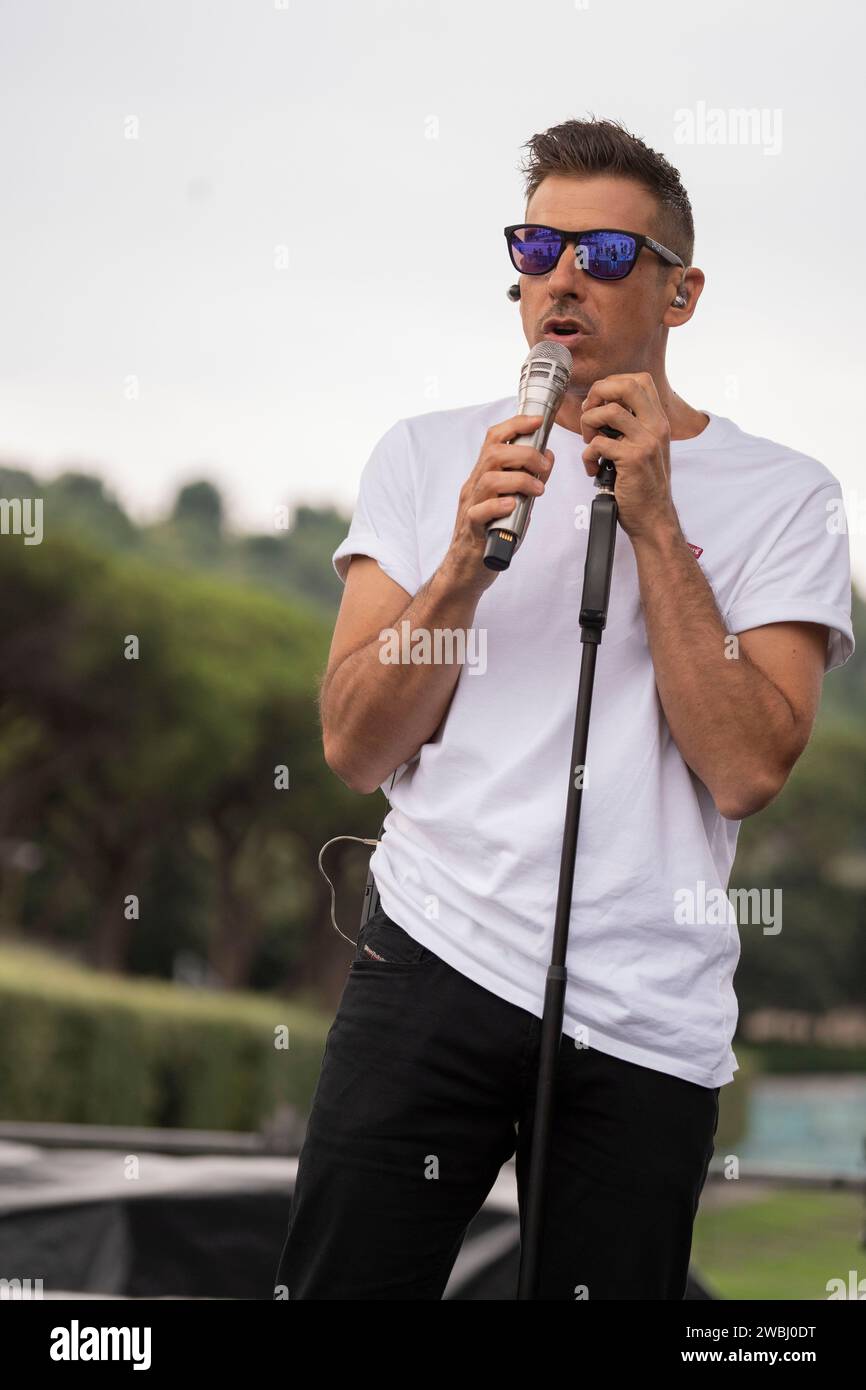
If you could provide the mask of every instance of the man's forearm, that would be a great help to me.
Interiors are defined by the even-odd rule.
[[[722,815],[736,820],[763,808],[781,787],[796,753],[789,755],[797,739],[795,715],[785,696],[748,658],[726,632],[713,593],[676,523],[633,540],[647,634],[660,698],[671,733],[684,760],[709,789]]]
[[[327,762],[352,789],[367,793],[381,785],[393,770],[409,759],[435,734],[449,706],[462,666],[456,661],[413,662],[382,660],[386,652],[379,636],[348,655],[324,683],[319,698]],[[408,621],[410,638],[419,630],[429,634],[470,629],[482,590],[458,582],[443,564],[420,589],[393,625],[399,634]]]

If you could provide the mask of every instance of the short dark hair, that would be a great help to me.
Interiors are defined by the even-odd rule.
[[[568,175],[606,174],[631,178],[649,190],[656,197],[658,208],[655,231],[657,240],[681,257],[686,267],[691,265],[694,252],[694,227],[691,204],[678,172],[665,157],[627,130],[620,121],[593,118],[589,120],[569,120],[534,136],[525,145],[529,152],[522,166],[527,204],[545,177],[551,174]]]

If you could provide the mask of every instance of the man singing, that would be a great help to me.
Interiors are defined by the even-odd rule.
[[[823,463],[688,403],[667,382],[666,337],[693,318],[705,279],[694,265],[691,203],[673,166],[616,122],[569,120],[528,142],[524,224],[505,230],[527,343],[555,338],[572,352],[572,375],[544,454],[512,438],[534,433],[539,418],[518,414],[516,397],[396,421],[366,462],[350,532],[333,556],[345,588],[320,697],[325,757],[333,772],[358,793],[384,789],[392,806],[371,864],[382,903],[362,931],[328,1041],[300,1163],[276,1295],[296,1299],[441,1299],[466,1229],[512,1155],[524,1212],[545,978],[550,957],[581,650],[578,623],[590,506],[600,457],[614,460],[619,520],[607,628],[598,654],[567,957],[568,972],[538,1297],[548,1299],[683,1299],[697,1205],[714,1149],[720,1087],[733,1080],[737,1004],[732,982],[740,950],[736,920],[705,907],[726,890],[740,822],[778,795],[811,734],[824,675],[853,652],[848,539],[838,524],[841,487]],[[509,570],[498,574],[482,564],[488,523],[509,515],[519,494],[534,498],[531,521]],[[425,637],[474,633],[484,661],[423,659]],[[459,212],[442,218],[441,273],[466,275]],[[416,659],[394,659],[393,632],[409,634]]]

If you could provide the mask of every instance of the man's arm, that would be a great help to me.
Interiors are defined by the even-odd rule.
[[[671,733],[684,760],[708,788],[722,816],[738,820],[760,811],[778,794],[809,739],[819,705],[829,630],[823,625],[795,622],[775,623],[741,633],[734,639],[726,632],[712,590],[679,528],[637,537],[634,543],[645,621],[660,699]]]
[[[456,662],[419,664],[383,661],[382,630],[391,627],[401,634],[403,621],[409,623],[410,642],[414,631],[465,630],[471,627],[480,597],[498,575],[482,563],[487,524],[512,512],[516,494],[541,495],[555,458],[550,450],[541,453],[527,445],[509,443],[515,436],[535,432],[541,417],[520,415],[490,427],[473,470],[460,490],[452,539],[441,565],[413,597],[385,574],[373,558],[362,554],[352,557],[319,700],[325,756],[330,768],[352,789],[366,794],[376,790],[396,768],[413,757],[437,730],[448,709],[462,667]]]
[[[455,662],[423,665],[381,662],[380,631],[409,622],[409,631],[470,628],[480,593],[450,580],[447,568],[437,570],[414,597],[387,576],[373,558],[358,554],[351,559],[326,671],[319,694],[325,757],[332,770],[352,789],[365,794],[375,791],[395,768],[411,758],[434,734],[446,713],[461,669]]]
[[[660,699],[673,737],[685,761],[707,787],[723,817],[737,820],[761,810],[778,794],[808,741],[819,704],[828,638],[827,626],[797,622],[772,623],[740,634],[735,658],[711,589],[681,531],[670,488],[670,426],[650,373],[616,374],[593,383],[584,400],[580,426],[589,446],[582,455],[588,474],[597,473],[599,457],[612,457],[618,470],[615,487],[620,521],[631,540],[636,557],[643,610]],[[622,436],[615,441],[596,433],[601,425],[613,426]]]

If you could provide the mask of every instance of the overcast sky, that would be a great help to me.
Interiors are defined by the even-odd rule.
[[[0,0],[0,147],[4,194],[0,368],[0,457],[49,476],[71,465],[99,471],[139,520],[166,507],[180,481],[206,473],[222,487],[237,525],[271,530],[275,506],[304,499],[352,506],[359,472],[375,441],[400,417],[497,398],[514,392],[526,342],[504,289],[514,280],[500,228],[522,216],[521,146],[534,133],[570,117],[617,117],[679,167],[695,210],[697,263],[708,281],[693,321],[669,337],[668,378],[685,400],[819,458],[838,476],[848,497],[855,573],[866,588],[866,479],[862,437],[864,296],[862,134],[864,23],[852,3],[761,0],[745,3],[523,0],[79,0]],[[461,215],[462,273],[442,259],[439,233]],[[756,107],[763,126],[745,143],[727,112]],[[728,143],[707,143],[712,109],[727,118]],[[683,110],[694,122],[693,138],[683,141]]]

